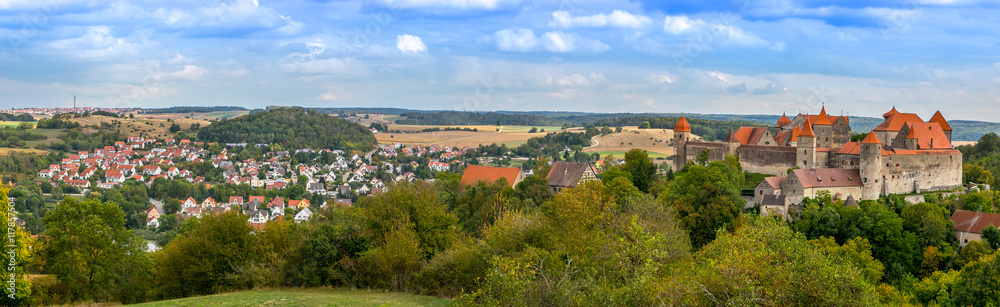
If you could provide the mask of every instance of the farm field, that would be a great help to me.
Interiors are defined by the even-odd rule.
[[[238,292],[155,302],[135,305],[136,306],[451,306],[451,301],[434,297],[414,295],[405,293],[360,290],[315,288],[313,289],[292,289],[262,290]]]
[[[49,145],[56,142],[60,141],[59,136],[63,134],[62,129],[34,129],[30,131],[37,133],[42,134],[47,136],[47,139],[42,140],[30,141],[26,141],[26,145],[31,148],[33,148],[38,145],[41,144]]]
[[[182,131],[188,131],[193,123],[197,123],[204,127],[209,125],[210,121],[195,119],[183,118],[183,116],[176,118],[171,118],[173,122],[168,122],[167,120],[171,114],[158,114],[154,116],[142,115],[134,119],[122,118],[118,118],[96,115],[71,119],[71,121],[77,122],[84,126],[96,125],[100,126],[100,123],[118,121],[122,123],[119,129],[124,136],[136,136],[145,135],[146,137],[161,138],[173,138],[175,134],[170,132],[169,128],[171,124],[176,123],[181,127]]]
[[[619,159],[623,159],[627,151],[589,151],[586,153],[596,153],[600,155],[601,159],[603,159],[609,155],[614,155],[615,158]],[[670,155],[649,151],[647,149],[647,153],[650,158],[656,160],[665,160],[672,155]]]
[[[459,125],[455,126],[441,125],[390,125],[388,129],[414,133],[380,133],[375,135],[378,141],[383,144],[396,143],[402,143],[406,145],[414,145],[418,144],[425,145],[437,144],[447,146],[468,147],[476,147],[480,145],[501,144],[511,147],[521,145],[531,138],[544,136],[546,133],[528,133],[532,126],[502,126],[480,125]],[[444,131],[416,133],[428,128],[443,128],[447,127],[478,129],[478,132],[466,131]],[[540,129],[544,128],[546,132],[564,131],[559,127],[537,127]]]
[[[674,149],[672,144],[673,134],[673,130],[669,129],[638,129],[637,126],[626,126],[621,133],[614,133],[602,136],[600,135],[594,137],[592,147],[585,148],[584,152],[594,152],[601,153],[602,157],[606,154],[602,152],[621,152],[615,156],[622,157],[623,153],[634,148],[640,148],[648,151],[651,158],[674,156]],[[693,136],[694,141],[702,139],[697,136]]]
[[[0,155],[9,155],[16,152],[26,153],[30,153],[38,155],[45,155],[49,153],[48,151],[35,149],[31,149],[11,148],[0,148]]]
[[[0,121],[0,127],[12,127],[16,128],[17,127],[22,123],[31,123],[33,128],[36,123],[37,122],[28,122],[8,121]]]

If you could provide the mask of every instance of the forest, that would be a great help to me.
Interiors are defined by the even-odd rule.
[[[35,121],[34,117],[32,115],[24,113],[15,115],[16,114],[8,113],[0,113],[0,121],[16,121],[31,122]]]
[[[376,147],[376,139],[366,127],[335,118],[329,115],[297,107],[273,108],[267,111],[234,118],[221,120],[199,130],[197,139],[207,142],[263,144],[280,144],[287,149],[311,148],[316,149],[338,149],[348,151],[369,151]]]

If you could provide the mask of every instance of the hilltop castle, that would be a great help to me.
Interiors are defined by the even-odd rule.
[[[706,142],[692,141],[690,125],[682,116],[674,126],[676,154],[674,158],[674,168],[678,170],[706,149],[711,161],[721,160],[727,155],[737,155],[745,171],[782,176],[769,178],[760,183],[755,190],[755,201],[768,209],[782,209],[782,214],[791,205],[799,205],[804,197],[814,197],[817,192],[824,190],[841,199],[877,199],[880,195],[918,193],[925,191],[954,189],[962,184],[962,154],[951,145],[952,128],[938,110],[927,122],[914,113],[900,113],[894,108],[883,115],[884,121],[858,142],[852,142],[850,122],[846,116],[828,116],[824,107],[818,115],[799,115],[791,119],[783,114],[774,127],[744,127],[732,132],[723,142]]]

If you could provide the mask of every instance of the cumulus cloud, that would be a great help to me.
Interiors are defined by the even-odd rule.
[[[609,46],[597,40],[584,38],[577,34],[558,31],[547,32],[539,37],[535,35],[534,31],[530,29],[504,29],[493,34],[491,38],[492,42],[495,43],[498,50],[512,52],[521,52],[546,51],[556,53],[566,53],[579,51],[584,52],[601,52],[611,50]]]
[[[581,74],[563,75],[561,74],[549,77],[543,82],[547,85],[554,85],[562,87],[587,87],[608,81],[608,78],[601,73],[595,73],[593,72],[586,75]]]
[[[674,78],[668,75],[650,74],[649,74],[645,76],[645,79],[654,84],[667,84],[672,83],[674,82]]]
[[[413,35],[403,34],[405,35],[398,35],[396,45],[397,49],[405,53],[418,53],[427,51],[427,46],[422,42],[421,38]]]
[[[329,92],[326,92],[314,98],[314,100],[329,101],[333,101],[337,100],[337,96]]]
[[[711,43],[713,40],[722,43],[730,43],[742,45],[760,45],[767,46],[771,45],[754,34],[745,31],[737,26],[733,25],[731,20],[718,20],[714,22],[707,22],[701,19],[693,19],[683,15],[665,17],[663,28],[664,32],[675,35],[702,35],[707,34],[709,39],[706,43]],[[785,44],[781,43],[780,49],[783,50]]]
[[[153,18],[160,20],[167,28],[183,29],[193,35],[206,36],[223,35],[228,36],[263,31],[273,30],[285,34],[294,34],[304,26],[290,17],[279,14],[273,9],[261,6],[257,0],[236,0],[231,2],[224,2],[212,7],[200,7],[192,10],[178,9],[158,9],[152,13]]]
[[[730,86],[726,88],[726,91],[730,93],[743,93],[748,91],[748,89],[745,83],[741,83],[736,85]]]
[[[164,77],[171,79],[196,80],[201,78],[208,74],[208,70],[204,67],[193,65],[184,65],[182,70],[176,72],[165,74]]]
[[[588,16],[573,16],[568,12],[559,10],[552,13],[552,20],[548,25],[552,27],[568,28],[575,27],[605,27],[628,28],[638,28],[646,26],[652,23],[651,18],[638,14],[632,14],[628,12],[620,10],[615,10],[609,14],[599,14]]]

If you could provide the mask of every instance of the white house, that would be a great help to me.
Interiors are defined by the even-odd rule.
[[[295,222],[300,223],[304,221],[307,221],[312,216],[312,212],[310,211],[308,207],[306,207],[297,213],[294,218]]]

